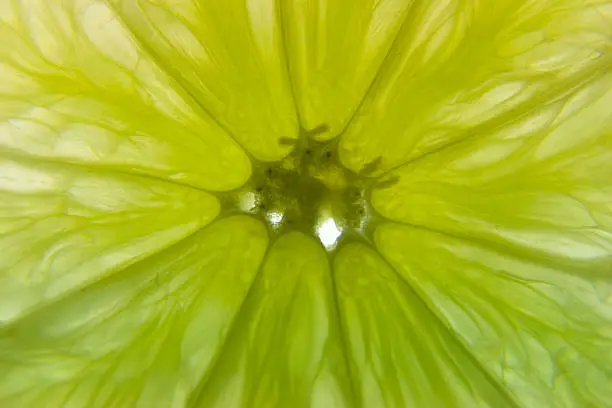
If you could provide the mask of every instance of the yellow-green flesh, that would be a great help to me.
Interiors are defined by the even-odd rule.
[[[315,408],[612,407],[612,1],[599,0],[0,0],[0,408],[311,407]]]

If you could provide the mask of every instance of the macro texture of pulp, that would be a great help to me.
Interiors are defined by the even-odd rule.
[[[612,0],[0,0],[0,407],[5,408],[273,408],[612,407]]]

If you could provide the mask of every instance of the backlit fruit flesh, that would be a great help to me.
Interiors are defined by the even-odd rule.
[[[316,408],[611,407],[612,395],[612,1],[605,0],[0,0],[0,408],[312,407]]]

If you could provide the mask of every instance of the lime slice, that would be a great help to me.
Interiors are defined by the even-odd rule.
[[[0,3],[0,337],[0,407],[178,407],[612,407],[612,1],[521,1],[302,0],[7,0]]]

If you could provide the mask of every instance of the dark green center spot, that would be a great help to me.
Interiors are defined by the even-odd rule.
[[[368,186],[373,180],[367,176],[379,165],[380,159],[367,165],[366,171],[356,174],[348,170],[340,163],[335,140],[322,142],[314,140],[313,136],[328,130],[326,124],[309,131],[302,130],[299,139],[281,139],[280,144],[293,146],[292,152],[279,162],[269,163],[256,162],[253,166],[253,174],[248,184],[238,192],[232,193],[232,207],[241,211],[258,216],[265,220],[273,232],[281,232],[298,230],[318,237],[328,249],[332,249],[339,235],[363,235],[373,216],[372,212],[368,204]]]

